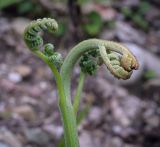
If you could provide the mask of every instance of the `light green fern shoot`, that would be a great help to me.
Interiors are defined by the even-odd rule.
[[[113,76],[119,79],[129,79],[134,69],[138,69],[138,63],[134,55],[130,52],[128,48],[118,43],[111,41],[96,39],[89,39],[81,42],[72,48],[64,60],[63,59],[60,53],[56,52],[53,45],[49,43],[43,45],[43,39],[38,33],[42,31],[47,31],[53,34],[58,28],[58,24],[54,19],[48,18],[42,18],[44,19],[39,19],[30,23],[24,32],[24,40],[29,49],[37,56],[43,60],[50,68],[55,78],[57,86],[59,98],[59,106],[64,128],[64,135],[65,143],[66,147],[79,147],[78,132],[77,134],[76,120],[79,103],[81,90],[82,92],[83,83],[86,74],[92,75],[96,73],[97,68],[104,63]],[[71,82],[71,76],[74,66],[78,61],[81,69],[81,78],[80,83],[77,90],[77,93],[74,100],[74,109],[71,100],[71,88],[70,90]]]

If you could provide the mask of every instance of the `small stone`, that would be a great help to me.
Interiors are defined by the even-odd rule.
[[[38,101],[32,97],[27,96],[23,96],[21,99],[21,104],[26,104],[37,105],[38,103]]]
[[[121,5],[130,7],[137,6],[139,5],[140,1],[141,0],[135,0],[133,1],[129,0],[125,0],[121,2],[120,1]]]
[[[46,90],[48,87],[47,82],[43,81],[42,80],[39,84],[39,85],[42,90]]]
[[[11,24],[11,26],[15,32],[21,35],[22,35],[25,29],[29,23],[30,21],[28,19],[22,18],[18,18],[14,19],[14,20]]]
[[[123,146],[123,143],[121,139],[117,137],[114,137],[112,140],[112,144],[111,142],[112,145],[110,146],[121,147]]]
[[[158,0],[154,0],[152,1],[158,5],[159,3],[160,5],[160,1]]]
[[[36,113],[35,112],[31,106],[27,105],[21,105],[23,106],[19,106],[15,108],[12,110],[14,116],[14,114],[17,114],[24,119],[30,121],[35,121],[37,117]]]
[[[129,144],[125,144],[124,147],[141,147],[141,146]]]
[[[10,27],[11,27],[9,22],[8,19],[7,19],[3,17],[1,17],[0,20],[0,27],[1,25],[0,30],[0,38],[2,38],[5,32],[6,33],[9,29],[10,31]]]
[[[21,144],[15,135],[11,132],[5,128],[1,128],[0,131],[0,147],[22,147]]]
[[[43,93],[41,89],[37,86],[33,86],[29,88],[29,95],[32,97],[40,97],[42,94]]]
[[[119,87],[116,89],[116,94],[120,97],[127,97],[128,95],[128,91],[126,89]]]
[[[100,14],[101,18],[102,16],[103,21],[109,21],[115,19],[115,18],[117,14],[117,12],[115,11],[116,10],[110,7],[107,6],[109,5],[103,5],[103,7],[100,5],[95,4],[93,3],[94,4],[88,3],[90,4],[85,4],[82,8],[83,13],[87,14],[93,11],[95,11]]]
[[[11,72],[10,74],[9,72],[8,79],[12,82],[17,83],[22,81],[22,78],[20,74],[15,72]]]
[[[141,107],[142,102],[138,97],[130,95],[126,96],[125,98],[121,98],[123,99],[119,102],[121,106],[121,107],[123,110],[125,114],[130,120],[135,119],[137,119],[138,114],[141,112],[142,106]]]
[[[108,83],[108,81],[101,78],[98,78],[96,79],[97,83],[96,81],[97,86],[96,89],[98,92],[99,93],[100,93],[102,98],[106,98],[105,99],[109,97],[113,94],[114,90],[113,85],[112,87],[110,83]]]
[[[50,124],[46,125],[42,128],[45,130],[45,131],[53,137],[57,139],[59,139],[63,134],[63,127],[61,126],[57,126]]]
[[[110,30],[112,29],[104,29],[102,33],[99,35],[101,35],[100,38],[107,40],[113,40],[116,34],[115,30],[114,29]]]
[[[93,143],[92,142],[92,138],[90,134],[86,131],[82,131],[84,132],[80,135],[79,139],[80,141],[80,146],[83,147],[95,147]]]
[[[146,119],[147,122],[150,127],[155,128],[159,126],[160,122],[160,120],[158,116],[153,116],[151,117]]]
[[[126,115],[124,112],[123,108],[122,108],[116,99],[114,99],[112,100],[110,106],[111,104],[111,109],[113,114],[113,118],[118,122],[124,127],[128,127],[131,123],[131,121]]]
[[[155,128],[159,126],[160,122],[159,116],[158,115],[154,115],[156,114],[155,111],[155,110],[157,107],[154,103],[150,103],[150,105],[147,105],[146,108],[147,108],[145,112],[144,113],[144,118],[149,128]]]
[[[92,109],[90,111],[88,118],[90,122],[95,123],[96,123],[96,124],[100,122],[102,118],[102,110],[100,108],[96,107],[92,107]]]
[[[123,133],[123,128],[120,126],[116,125],[112,127],[113,132],[116,134],[121,134],[122,131]]]
[[[103,10],[101,7],[102,6],[96,7],[97,11],[97,13],[98,11],[101,16],[104,22],[105,21],[109,21],[114,20],[117,14],[115,10],[116,9],[114,9],[111,7],[106,6]]]
[[[8,144],[1,142],[0,143],[0,147],[13,147]]]
[[[117,37],[121,40],[119,41],[126,42],[134,42],[141,45],[145,43],[146,37],[145,39],[145,34],[144,34],[141,32],[136,30],[126,23],[120,21],[116,23],[116,33]]]
[[[156,20],[156,18],[158,18],[160,16],[159,9],[155,7],[150,7],[150,8],[146,14],[146,20],[147,20],[154,24]],[[154,20],[154,21],[153,22],[153,20]]]
[[[15,71],[19,74],[24,78],[29,76],[30,75],[32,71],[30,67],[26,65],[20,65],[15,67]]]
[[[36,145],[45,146],[49,144],[49,142],[50,138],[47,133],[46,133],[42,130],[38,128],[31,128],[33,129],[26,130],[25,133],[26,138],[28,142],[38,144]]]
[[[7,110],[2,110],[4,111],[0,111],[0,118],[5,119],[7,119],[11,117],[11,112]]]

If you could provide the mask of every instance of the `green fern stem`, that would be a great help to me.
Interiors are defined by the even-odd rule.
[[[59,109],[60,107],[61,116],[64,128],[64,135],[66,147],[79,147],[79,143],[78,138],[76,123],[76,119],[72,104],[71,103],[71,99],[68,99],[65,95],[64,87],[63,84],[62,79],[58,71],[57,67],[53,62],[55,58],[51,58],[55,53],[50,50],[54,48],[49,44],[50,45],[46,44],[45,46],[50,46],[46,48],[47,52],[45,55],[44,52],[40,51],[40,47],[41,49],[43,44],[43,39],[40,37],[38,33],[45,30],[52,32],[56,31],[58,29],[58,25],[56,21],[53,19],[47,18],[43,18],[45,19],[39,19],[36,21],[31,22],[25,30],[24,35],[24,39],[26,44],[33,53],[44,61],[50,68],[55,78],[57,86],[59,98]]]
[[[81,97],[81,95],[83,88],[84,82],[86,75],[86,74],[81,71],[80,74],[79,81],[76,93],[74,99],[74,101],[73,106],[76,117],[77,116],[79,105]]]
[[[61,72],[60,72],[64,86],[64,88],[67,99],[71,99],[70,89],[71,83],[71,74],[74,67],[74,66],[82,55],[91,50],[98,49],[103,46],[104,49],[105,47],[105,50],[112,51],[116,52],[122,55],[121,60],[121,65],[118,66],[118,69],[122,70],[120,72],[122,73],[119,73],[113,68],[111,63],[108,58],[109,57],[102,58],[107,67],[114,76],[118,78],[124,79],[128,79],[132,73],[132,70],[138,68],[138,63],[136,59],[133,55],[129,50],[128,48],[120,44],[115,42],[97,39],[89,39],[84,41],[83,41],[77,45],[73,48],[71,50],[68,54],[64,61],[64,62],[61,68]]]
[[[76,123],[76,119],[80,98],[80,93],[81,93],[85,77],[85,73],[81,73],[80,80],[74,102],[74,106],[72,105],[71,100],[71,74],[75,64],[78,62],[81,57],[85,55],[82,61],[81,68],[86,71],[90,74],[94,73],[96,68],[99,63],[97,62],[92,62],[92,59],[89,54],[93,57],[101,60],[107,67],[112,74],[116,77],[120,79],[128,79],[131,75],[133,69],[138,69],[138,63],[136,59],[132,53],[128,49],[128,48],[118,43],[110,41],[95,39],[91,39],[83,41],[74,47],[69,53],[63,62],[60,54],[54,51],[54,46],[51,44],[47,44],[43,46],[43,39],[39,36],[39,32],[47,30],[47,31],[52,32],[56,31],[58,28],[57,22],[53,19],[47,18],[42,19],[38,19],[37,21],[33,21],[26,29],[24,33],[24,38],[25,42],[31,51],[45,62],[50,68],[55,78],[57,86],[59,98],[59,106],[61,114],[64,130],[64,136],[66,147],[79,147],[78,135]],[[88,51],[98,51],[98,53],[91,53]],[[42,48],[44,48],[44,51],[41,51]],[[58,72],[60,68],[60,73]]]
[[[76,119],[72,105],[70,99],[67,99],[65,95],[64,90],[62,79],[58,71],[54,65],[48,60],[44,54],[39,51],[35,51],[34,54],[36,55],[44,61],[50,68],[55,78],[57,86],[59,98],[59,106],[63,122],[64,130],[64,134],[66,147],[79,147],[78,135],[77,134]]]

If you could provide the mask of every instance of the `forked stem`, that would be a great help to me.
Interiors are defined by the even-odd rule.
[[[86,73],[92,74],[99,65],[98,60],[94,62],[92,61],[93,57],[99,59],[106,65],[112,74],[116,77],[120,79],[128,79],[131,75],[133,69],[138,69],[138,63],[136,59],[132,53],[124,46],[120,44],[115,42],[97,39],[91,39],[83,41],[74,47],[69,53],[63,62],[62,56],[58,53],[54,51],[54,46],[48,43],[44,46],[44,51],[40,51],[43,43],[43,40],[41,36],[39,36],[39,32],[44,31],[55,32],[58,28],[58,24],[54,19],[48,18],[41,19],[36,20],[38,21],[34,21],[25,29],[24,36],[24,40],[27,45],[31,51],[45,62],[50,68],[55,78],[57,86],[59,98],[59,106],[61,114],[64,130],[64,135],[65,143],[66,147],[80,147],[79,143],[78,136],[76,121],[79,103],[80,103],[80,97],[82,90],[83,86]],[[79,82],[73,106],[71,100],[71,76],[74,66],[80,58],[82,59],[83,59],[80,65],[82,69],[86,72],[85,74],[81,73]],[[117,57],[117,53],[120,54],[120,58]],[[96,53],[91,52],[89,51],[96,51]],[[59,74],[58,69],[61,69]]]
[[[62,80],[60,75],[58,71],[54,65],[55,64],[52,64],[44,54],[39,51],[35,51],[34,54],[35,54],[45,62],[50,68],[55,78],[57,86],[59,98],[59,106],[61,114],[62,120],[64,128],[64,135],[66,147],[79,147],[79,143],[77,130],[76,123],[76,119],[72,104],[71,105],[71,100],[66,97],[65,94]]]

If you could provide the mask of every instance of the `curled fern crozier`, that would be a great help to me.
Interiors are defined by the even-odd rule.
[[[64,135],[66,147],[79,147],[78,135],[76,127],[76,116],[74,112],[72,103],[71,98],[71,89],[70,91],[71,83],[71,76],[74,66],[78,61],[82,72],[92,75],[96,72],[97,68],[104,63],[113,76],[119,79],[127,79],[131,77],[132,71],[138,69],[138,62],[134,55],[130,52],[128,48],[116,42],[98,39],[89,39],[81,42],[71,49],[66,57],[63,61],[60,53],[54,51],[54,47],[52,44],[48,43],[43,46],[43,40],[39,33],[43,31],[51,32],[51,33],[55,32],[58,28],[58,24],[54,19],[48,18],[42,18],[44,19],[39,19],[30,23],[24,32],[24,40],[29,49],[36,55],[46,62],[51,69],[52,73],[54,74],[57,85],[59,98],[59,105],[64,128]]]
[[[58,29],[58,25],[56,21],[54,19],[48,18],[44,18],[42,19],[37,19],[36,21],[32,21],[25,30],[24,33],[24,40],[29,49],[31,49],[31,51],[38,50],[39,50],[39,49],[43,44],[43,40],[41,36],[38,34],[43,31],[47,31],[52,33],[56,31]]]

